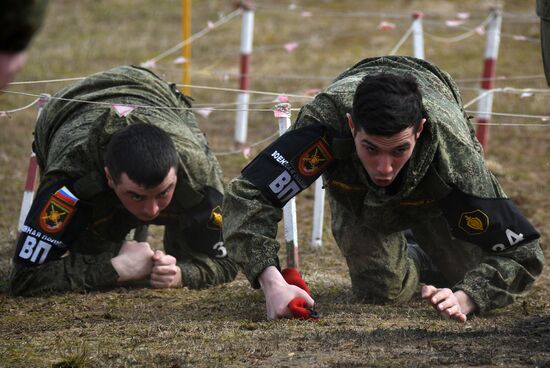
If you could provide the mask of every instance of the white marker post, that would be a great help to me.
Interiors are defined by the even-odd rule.
[[[314,203],[313,216],[313,226],[312,231],[311,244],[312,248],[317,249],[322,248],[322,237],[323,227],[324,213],[325,195],[325,191],[323,187],[323,180],[320,176],[315,183]]]
[[[243,2],[241,6],[243,10],[242,18],[241,39],[240,78],[240,82],[239,89],[243,91],[248,91],[249,87],[250,57],[251,57],[253,41],[254,15],[250,5]],[[237,100],[237,107],[235,131],[234,139],[237,146],[241,146],[245,144],[247,139],[248,109],[249,105],[250,95],[248,92],[239,92]]]
[[[418,11],[413,14],[413,22],[412,26],[413,40],[413,49],[414,57],[421,59],[425,59],[424,48],[423,27],[422,22],[423,12]]]
[[[488,25],[487,40],[485,51],[485,55],[480,94],[482,96],[478,101],[478,115],[476,121],[477,127],[476,136],[486,152],[488,148],[490,115],[492,111],[493,95],[491,91],[494,87],[494,80],[496,73],[496,62],[498,54],[500,41],[500,36],[502,17],[501,9],[497,7],[491,10],[491,19]]]
[[[287,267],[299,269],[299,258],[297,234],[297,228],[296,209],[295,198],[293,198],[283,207],[284,229],[284,233],[287,255]],[[291,109],[291,105],[287,103],[280,103],[275,106],[274,111],[274,115],[278,118],[279,130],[279,134],[283,135],[290,125]]]
[[[29,163],[27,171],[27,175],[25,185],[21,206],[18,225],[18,232],[20,233],[26,219],[27,215],[30,210],[34,196],[34,189],[38,172],[38,168],[36,156],[34,152],[32,152],[29,159]],[[42,94],[38,102],[37,107],[38,107],[37,120],[44,106],[49,100],[50,96],[46,94]]]

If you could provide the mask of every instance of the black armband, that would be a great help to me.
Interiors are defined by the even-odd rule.
[[[272,204],[278,207],[283,207],[288,201],[313,183],[328,167],[334,160],[329,144],[330,139],[327,128],[320,124],[315,124],[298,129],[288,131],[260,153],[256,158],[243,169],[242,175],[257,187]]]
[[[45,189],[35,199],[27,216],[17,243],[14,262],[28,266],[35,266],[54,259],[59,259],[69,248],[74,241],[88,225],[89,215],[86,204],[81,201],[65,186],[66,182],[62,182]]]
[[[227,256],[227,252],[223,242],[222,229],[222,214],[221,207],[223,200],[223,196],[219,191],[207,185],[204,189],[204,196],[202,201],[197,205],[190,209],[192,222],[191,227],[184,232],[184,237],[186,241],[190,246],[194,250],[208,255],[212,257],[223,258]]]
[[[454,236],[460,239],[477,245],[489,252],[499,252],[511,247],[527,243],[541,236],[521,213],[511,200],[504,198],[481,198],[467,194],[454,187],[449,194],[440,201],[441,208]]]

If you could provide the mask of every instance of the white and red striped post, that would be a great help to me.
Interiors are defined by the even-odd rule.
[[[284,232],[287,256],[287,267],[299,268],[299,258],[298,245],[297,228],[296,207],[295,198],[293,198],[287,202],[283,208]],[[277,117],[279,126],[279,133],[280,135],[284,134],[290,125],[291,109],[291,105],[287,103],[281,103],[276,105],[274,109],[275,117]]]
[[[422,23],[423,13],[419,11],[415,11],[412,16],[413,20],[412,26],[413,42],[413,53],[414,57],[421,59],[425,59],[424,48],[424,44],[423,27]]]
[[[322,247],[322,237],[324,214],[325,194],[325,190],[323,187],[323,180],[320,176],[315,183],[314,201],[313,218],[313,224],[312,231],[311,244],[312,248],[317,249]]]
[[[496,62],[498,54],[500,41],[500,34],[502,18],[501,8],[496,7],[491,10],[491,18],[488,27],[485,52],[480,94],[481,98],[478,101],[478,113],[476,121],[477,124],[476,133],[477,138],[486,152],[488,148],[490,115],[492,111],[493,95],[491,91],[494,87],[494,80],[496,72]]]
[[[20,211],[18,227],[18,231],[21,232],[23,226],[26,219],[27,215],[30,210],[34,196],[34,188],[36,183],[38,168],[36,156],[34,152],[32,152],[29,159],[29,163],[27,171],[27,175],[25,185]],[[38,108],[37,117],[38,118],[44,106],[49,100],[50,96],[46,94],[41,95],[37,105]]]
[[[242,91],[247,91],[249,88],[249,81],[250,63],[253,41],[254,13],[249,2],[242,2],[241,6],[243,10],[241,34],[241,44],[240,49],[241,53],[240,62],[240,82],[239,89]],[[247,138],[248,109],[250,97],[249,92],[241,92],[238,94],[235,132],[235,141],[236,145],[245,145]]]

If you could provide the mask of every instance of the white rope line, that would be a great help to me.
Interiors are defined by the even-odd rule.
[[[40,95],[39,97],[34,100],[34,101],[27,105],[22,107],[10,110],[8,110],[0,111],[0,116],[7,114],[8,116],[13,113],[19,112],[27,109],[33,106],[40,101]]]
[[[214,155],[219,156],[224,156],[243,153],[246,150],[254,147],[264,143],[273,139],[279,136],[279,131],[277,130],[276,132],[269,136],[263,139],[240,149],[224,152],[214,152]]]
[[[258,77],[260,76],[266,79],[283,80],[309,80],[332,81],[336,76],[321,76],[299,75],[285,75],[283,76],[258,73],[250,73],[245,76],[252,77]],[[466,78],[454,79],[456,83],[469,83],[480,82],[488,80],[500,81],[511,80],[545,79],[545,74],[538,74],[536,75],[514,76],[497,76],[493,78]],[[21,85],[44,84],[71,81],[77,81],[85,79],[87,77],[77,77],[73,78],[68,78],[13,82],[9,83],[10,86]],[[208,76],[212,75],[217,77],[222,76],[226,76],[230,78],[240,78],[241,75],[232,71],[216,70],[209,70],[202,69],[198,70],[195,70],[194,73]],[[173,67],[164,67],[163,70],[171,70],[180,69],[179,66],[174,65]]]
[[[489,112],[481,111],[464,110],[468,113],[475,114],[479,114],[496,116],[511,117],[520,118],[524,118],[539,119],[545,121],[550,121],[550,116],[542,115],[519,114],[509,113]],[[546,124],[546,125],[550,125],[550,124]]]
[[[184,46],[193,42],[201,37],[205,35],[212,30],[234,18],[242,12],[242,8],[238,8],[238,9],[223,17],[211,25],[192,35],[187,39],[179,43],[171,48],[152,58],[146,61],[145,63],[152,62],[156,62],[170,55],[179,50]]]
[[[482,125],[503,126],[511,126],[532,127],[550,127],[550,123],[543,124],[545,123],[494,123],[486,122],[480,123],[482,122],[476,122],[475,125]]]
[[[213,90],[229,92],[246,93],[263,95],[276,96],[284,95],[288,97],[297,98],[312,99],[315,97],[307,95],[287,94],[283,92],[271,92],[252,90],[246,90],[230,88],[226,88],[206,86],[202,86],[187,84],[176,84],[176,86],[181,87],[186,87],[200,89]]]
[[[191,111],[202,110],[204,107],[189,107],[191,108],[179,107],[155,106],[133,104],[129,103],[102,102],[98,101],[92,101],[77,99],[71,99],[53,96],[50,97],[50,99],[70,102],[74,102],[106,106],[110,107],[114,104],[115,105],[119,105],[130,106],[134,108],[152,109],[165,110],[187,110]],[[232,111],[267,112],[273,112],[273,108],[267,109],[242,109],[220,108],[213,108],[212,111]],[[26,96],[39,97],[40,95],[22,92],[10,91],[2,91],[6,93]],[[293,108],[292,111],[297,111],[300,109]],[[22,110],[23,108],[18,109]]]
[[[12,85],[21,85],[36,84],[53,83],[60,82],[73,81],[77,81],[85,79],[85,77],[75,77],[73,78],[67,78],[57,79],[43,80],[27,81],[13,82],[9,83],[10,87]]]
[[[485,27],[489,23],[491,19],[491,14],[486,19],[477,26],[473,28],[462,34],[456,36],[450,37],[443,37],[439,36],[426,32],[424,34],[433,40],[439,42],[452,43],[462,41],[472,36],[473,35],[477,34],[477,30],[481,27]]]
[[[397,51],[411,34],[413,30],[413,26],[411,23],[411,25],[402,37],[394,47],[389,53],[389,55],[395,55],[395,54]]]
[[[499,76],[492,78],[469,78],[455,79],[455,82],[459,83],[476,82],[480,82],[488,80],[495,80],[493,81],[502,80],[511,80],[532,79],[541,79],[545,77],[545,75],[543,74],[539,74],[537,75],[515,76]]]
[[[489,94],[498,93],[524,94],[526,93],[531,94],[550,94],[550,89],[536,89],[530,88],[520,89],[509,87],[505,87],[503,88],[498,88],[487,90],[482,93],[471,100],[467,103],[462,106],[465,108],[471,106],[471,105]]]

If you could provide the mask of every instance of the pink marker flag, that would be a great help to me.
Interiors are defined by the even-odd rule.
[[[180,56],[174,60],[173,63],[174,64],[179,65],[183,64],[187,62],[187,59],[182,56]]]
[[[527,37],[522,35],[514,35],[513,38],[514,40],[519,41],[526,41],[527,39]]]
[[[466,12],[460,12],[456,14],[457,18],[460,19],[464,20],[469,19],[470,15],[470,13]]]
[[[384,31],[385,30],[390,30],[395,28],[395,25],[396,24],[384,21],[383,21],[378,25],[377,29],[380,30]]]
[[[448,20],[444,22],[449,27],[457,27],[465,23],[465,21],[463,20]]]
[[[311,17],[312,15],[312,13],[308,11],[304,11],[299,14],[303,17]]]
[[[243,155],[247,160],[250,156],[251,152],[251,148],[249,147],[245,147],[242,152],[243,152]]]
[[[212,21],[208,20],[207,24],[207,28],[210,30],[214,29],[214,23]]]
[[[277,96],[277,97],[274,102],[283,103],[288,103],[289,101],[288,97],[285,95],[281,95]]]
[[[213,107],[206,107],[196,110],[197,114],[201,115],[202,117],[207,118],[211,113],[214,109]]]
[[[125,117],[129,115],[135,108],[135,107],[127,105],[113,104],[112,107],[115,111],[119,117]]]
[[[148,61],[141,63],[140,66],[144,68],[152,69],[156,67],[156,62],[153,60],[148,60]]]
[[[297,48],[299,44],[296,42],[285,43],[284,48],[285,48],[288,53],[289,51],[289,53],[293,51]]]

